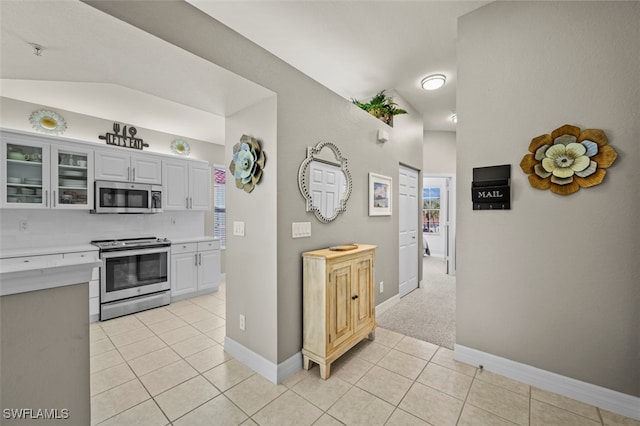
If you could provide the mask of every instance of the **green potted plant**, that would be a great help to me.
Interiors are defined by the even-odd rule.
[[[351,100],[354,104],[392,127],[393,127],[393,116],[401,114],[407,114],[406,110],[397,107],[397,103],[393,102],[393,97],[385,94],[385,89],[374,95],[368,103],[364,103],[352,98]]]

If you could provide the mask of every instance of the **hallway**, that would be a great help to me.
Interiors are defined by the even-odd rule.
[[[426,256],[423,259],[423,286],[415,290],[404,297],[390,309],[378,315],[377,320],[378,325],[393,331],[441,346],[452,349],[455,343],[456,278],[446,274],[446,266],[442,258]]]

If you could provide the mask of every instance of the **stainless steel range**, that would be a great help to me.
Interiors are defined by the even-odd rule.
[[[171,242],[165,238],[148,237],[144,238],[130,238],[124,239],[91,241],[100,248],[100,257],[103,261],[100,276],[100,320],[105,320],[169,304],[170,300],[170,250]]]

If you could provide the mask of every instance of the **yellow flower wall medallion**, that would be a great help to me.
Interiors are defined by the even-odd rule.
[[[578,127],[570,125],[564,125],[550,133],[533,138],[529,146],[529,153],[525,155],[520,163],[521,168],[528,177],[530,184],[535,188],[543,190],[549,189],[553,192],[560,195],[569,195],[576,192],[581,188],[586,188],[598,185],[602,182],[606,174],[606,169],[611,166],[617,157],[617,153],[614,148],[608,145],[608,139],[604,131],[597,129],[588,129],[582,130]]]

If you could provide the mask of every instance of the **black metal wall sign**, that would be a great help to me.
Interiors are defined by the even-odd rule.
[[[134,137],[137,132],[136,127],[130,126],[128,130],[129,135],[127,135],[127,126],[124,125],[120,133],[120,124],[114,121],[113,128],[114,133],[108,133],[99,136],[99,139],[106,140],[106,144],[134,149],[143,150],[144,147],[149,147],[149,144],[144,143],[143,139]]]
[[[506,210],[510,209],[511,196],[510,181],[510,165],[503,165],[499,166],[482,167],[473,169],[473,178],[471,190],[472,196],[473,210]]]

